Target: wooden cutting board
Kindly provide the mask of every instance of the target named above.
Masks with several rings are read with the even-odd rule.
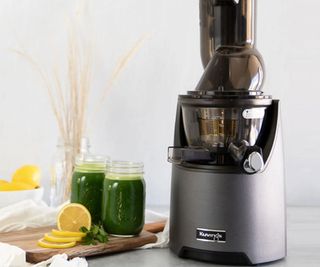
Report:
[[[157,238],[154,233],[162,231],[164,227],[164,222],[159,222],[161,223],[146,224],[143,230],[139,236],[128,238],[113,237],[109,235],[109,240],[106,244],[90,245],[88,246],[78,245],[72,248],[64,249],[50,249],[37,246],[37,240],[43,237],[44,233],[50,232],[54,227],[44,227],[32,229],[27,229],[20,231],[9,232],[0,234],[0,242],[6,243],[17,246],[26,251],[27,261],[31,263],[37,263],[48,259],[57,254],[66,253],[71,258],[81,256],[89,256],[105,254],[111,254],[117,252],[127,251],[147,244],[156,242]]]

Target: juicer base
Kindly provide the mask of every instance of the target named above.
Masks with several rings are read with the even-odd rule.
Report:
[[[248,265],[255,265],[250,260],[246,254],[241,252],[227,252],[211,251],[203,250],[187,247],[183,247],[180,251],[178,255],[179,257],[186,258],[194,259],[196,260],[208,262],[212,262],[217,264],[230,265],[237,265],[241,266]]]

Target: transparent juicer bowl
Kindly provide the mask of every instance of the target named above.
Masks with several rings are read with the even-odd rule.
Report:
[[[186,134],[187,142],[190,147],[202,147],[213,151],[216,148],[225,148],[227,149],[230,143],[238,144],[245,139],[252,147],[256,142],[262,127],[266,107],[252,107],[248,108],[240,107],[228,107],[224,108],[210,107],[182,106],[182,112],[184,129]]]

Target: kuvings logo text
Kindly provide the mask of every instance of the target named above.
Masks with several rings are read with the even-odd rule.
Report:
[[[200,241],[214,242],[221,243],[226,243],[226,231],[222,230],[214,230],[199,228],[197,228],[196,233],[196,239]]]

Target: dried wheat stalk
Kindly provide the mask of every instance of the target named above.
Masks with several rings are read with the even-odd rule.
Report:
[[[57,68],[54,68],[51,77],[47,72],[35,59],[26,52],[19,50],[13,49],[14,52],[23,57],[36,69],[42,79],[47,90],[51,106],[56,119],[61,138],[63,139],[65,145],[71,147],[71,153],[66,153],[66,168],[65,172],[67,181],[66,182],[65,200],[69,199],[71,187],[71,179],[75,157],[79,152],[81,139],[84,135],[86,127],[86,123],[89,97],[91,88],[92,76],[92,50],[90,46],[86,47],[82,46],[75,34],[74,30],[70,32],[67,63],[68,68],[67,75],[67,82],[63,84]],[[146,37],[139,39],[133,47],[124,55],[120,59],[100,97],[100,102],[97,108],[101,106],[113,84],[134,54],[138,51]]]

